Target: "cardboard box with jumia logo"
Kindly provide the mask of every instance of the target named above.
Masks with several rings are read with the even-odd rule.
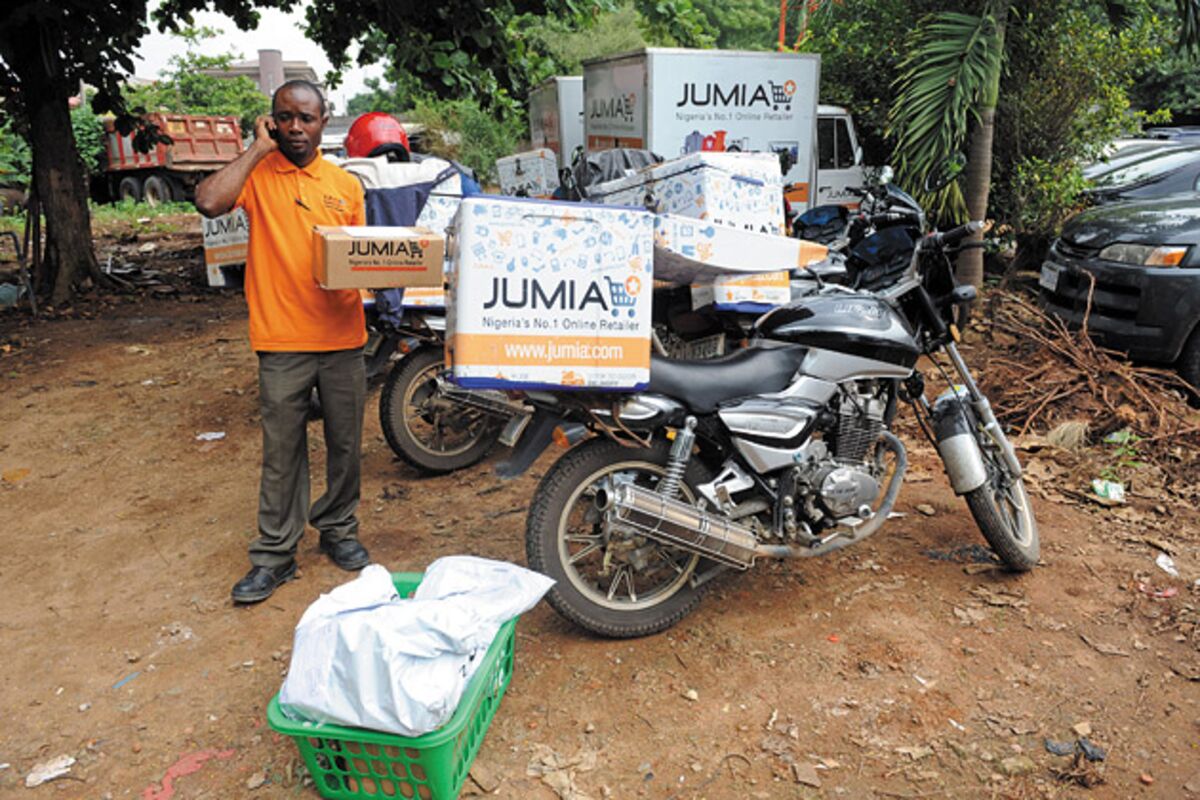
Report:
[[[401,287],[441,287],[444,279],[445,235],[427,228],[374,226],[315,226],[313,232],[313,275],[318,284],[327,289],[371,289]]]
[[[473,388],[539,388],[552,387],[619,391],[638,390],[648,383],[650,361],[653,217],[645,210],[478,195],[464,199],[457,217],[447,317],[447,354],[456,383]]]

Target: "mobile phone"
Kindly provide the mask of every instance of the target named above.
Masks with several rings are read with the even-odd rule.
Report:
[[[268,124],[267,128],[269,137],[273,140],[278,143],[279,137],[278,130],[276,126],[272,124]]]

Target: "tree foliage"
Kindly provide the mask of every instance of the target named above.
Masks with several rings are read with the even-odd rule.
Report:
[[[378,110],[409,117],[428,129],[421,146],[438,155],[454,158],[472,167],[487,180],[497,158],[519,150],[527,135],[525,99],[530,88],[548,77],[581,73],[583,61],[649,46],[701,45],[711,43],[704,18],[688,0],[627,2],[575,6],[575,13],[563,14],[529,13],[512,16],[505,30],[524,62],[511,65],[513,93],[489,98],[477,94],[447,99],[440,90],[403,69],[404,58],[395,52],[399,46],[392,45],[384,78],[367,81],[367,91],[349,99],[348,108],[352,115]]]
[[[947,165],[963,155],[971,123],[977,119],[979,106],[995,107],[994,85],[1003,61],[1003,35],[992,12],[976,16],[953,12],[943,12],[924,18],[907,40],[910,55],[900,64],[899,91],[889,115],[889,134],[897,141],[893,161],[900,184],[915,188],[932,210],[959,221],[966,215],[966,203],[958,183],[954,182],[933,193],[922,191]]]
[[[186,28],[177,33],[185,50],[169,58],[168,67],[160,72],[160,79],[152,84],[125,87],[124,94],[128,107],[135,113],[159,111],[178,113],[228,115],[238,117],[243,132],[252,131],[255,117],[270,111],[270,102],[253,81],[245,76],[221,77],[205,74],[204,70],[226,70],[240,56],[234,53],[210,54],[203,51],[206,42],[214,38],[218,32],[208,28]]]
[[[1091,0],[1013,0],[996,4],[1006,22],[1004,64],[996,108],[990,214],[1024,243],[1052,235],[1065,217],[1078,207],[1078,162],[1092,158],[1115,136],[1133,131],[1162,104],[1142,75],[1182,70],[1184,53],[1173,48],[1180,39],[1184,7],[1200,8],[1194,0],[1124,0],[1118,4]],[[979,19],[987,8],[983,0],[952,4],[941,0],[867,0],[850,4],[833,4],[810,30],[804,48],[822,54],[822,100],[845,105],[854,113],[869,163],[895,162],[896,138],[886,138],[885,111],[895,106],[903,85],[887,79],[926,62],[894,31],[909,29],[921,40],[911,21],[939,12],[957,12]],[[940,100],[943,117],[962,87],[944,73]],[[1193,89],[1185,77],[1171,84],[1180,96]],[[946,43],[935,36],[924,36],[934,49]],[[950,66],[951,60],[930,63],[930,68]],[[929,113],[901,108],[896,115]],[[976,110],[969,110],[966,119],[970,131]],[[910,93],[906,102],[929,102]],[[931,143],[914,141],[918,149]]]
[[[521,115],[506,115],[500,118],[471,99],[453,100],[423,99],[418,101],[408,116],[423,126],[422,145],[424,150],[438,156],[458,161],[472,168],[483,182],[496,181],[495,163],[498,158],[515,153],[528,133]]]
[[[70,116],[72,132],[84,172],[88,175],[100,174],[105,169],[105,154],[104,131],[102,120],[91,109],[89,103],[85,102],[78,107],[71,109]]]
[[[586,60],[629,51],[648,46],[653,39],[648,39],[645,32],[650,28],[641,13],[631,4],[623,4],[610,11],[603,12],[590,19],[568,19],[546,15],[522,19],[523,35],[526,39],[530,51],[543,57],[532,77],[533,84],[553,75],[574,75],[582,73],[582,62]]]
[[[846,107],[853,114],[866,162],[872,164],[883,164],[891,159],[891,144],[885,136],[888,112],[896,95],[894,80],[907,53],[905,37],[896,33],[911,29],[913,20],[949,5],[938,0],[871,0],[867,2],[829,4],[810,28],[799,50],[821,55],[821,101]]]
[[[31,153],[24,136],[17,131],[12,119],[5,119],[0,125],[0,187],[25,187],[29,184],[31,172]]]
[[[717,47],[723,49],[756,50],[773,50],[777,45],[780,4],[772,0],[746,0],[736,3],[731,3],[720,0],[690,0],[695,9],[705,17],[705,27]]]
[[[993,214],[1009,223],[1021,243],[1054,236],[1065,219],[1078,208],[1084,184],[1078,173],[1078,164],[1097,158],[1112,139],[1137,129],[1141,120],[1156,111],[1152,108],[1135,108],[1130,100],[1138,76],[1166,55],[1178,32],[1145,3],[1129,3],[1121,27],[1114,27],[1108,18],[1078,3],[1073,6],[1052,0],[1026,1],[1010,14],[1009,68],[1000,102],[994,151],[998,165],[992,200]]]

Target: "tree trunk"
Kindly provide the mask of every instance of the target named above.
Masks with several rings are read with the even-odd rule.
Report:
[[[29,35],[24,38],[19,57],[9,64],[18,75],[29,128],[33,162],[33,181],[46,221],[46,276],[54,278],[50,301],[57,306],[68,302],[79,283],[90,275],[99,278],[99,269],[94,255],[85,176],[75,142],[68,109],[68,98],[77,88],[64,79],[56,44],[49,41],[45,31],[29,23]]]
[[[995,107],[980,110],[978,122],[971,134],[964,192],[970,220],[983,220],[987,218],[988,201],[990,190],[995,111]],[[972,247],[965,250],[959,255],[956,265],[956,277],[960,283],[982,286],[984,273],[982,248]],[[981,232],[972,235],[966,242],[982,242]]]
[[[974,220],[986,220],[990,190],[995,117],[1002,69],[1002,62],[998,59],[995,74],[989,76],[980,100],[978,120],[971,133],[964,191],[964,195],[970,218]],[[969,247],[958,256],[955,273],[959,282],[977,287],[982,287],[984,275],[984,261],[982,247]],[[996,41],[998,49],[1003,53],[1008,2],[1000,2],[996,11]],[[967,240],[967,244],[982,242],[983,236],[981,232],[973,235]]]

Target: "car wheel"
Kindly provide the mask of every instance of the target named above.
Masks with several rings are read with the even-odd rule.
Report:
[[[1193,407],[1200,407],[1200,324],[1197,324],[1186,342],[1176,363],[1176,368],[1180,376],[1190,385],[1189,402]]]

